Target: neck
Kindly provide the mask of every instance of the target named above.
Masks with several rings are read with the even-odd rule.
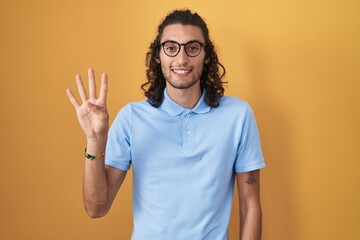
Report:
[[[202,94],[201,89],[200,87],[196,88],[183,89],[167,88],[167,91],[166,89],[168,95],[174,102],[183,107],[189,109],[193,109],[196,105],[200,99]]]

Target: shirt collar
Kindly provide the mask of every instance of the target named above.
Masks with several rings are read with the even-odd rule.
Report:
[[[171,116],[177,116],[179,115],[186,110],[190,110],[181,106],[176,103],[169,97],[165,87],[164,94],[164,98],[162,104],[158,107],[162,110],[166,112]],[[201,97],[196,106],[192,109],[191,110],[192,112],[200,114],[209,112],[211,108],[211,107],[206,104],[205,99],[204,101],[206,91],[204,89]]]

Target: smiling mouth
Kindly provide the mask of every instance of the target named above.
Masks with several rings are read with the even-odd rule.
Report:
[[[183,69],[172,69],[173,72],[180,75],[185,75],[191,72],[193,70],[189,69],[185,69],[187,70]]]

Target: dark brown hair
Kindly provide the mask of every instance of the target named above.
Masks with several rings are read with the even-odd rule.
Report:
[[[146,69],[147,82],[141,85],[141,88],[145,91],[145,95],[153,106],[156,107],[160,106],[163,100],[163,93],[166,85],[166,81],[164,77],[159,63],[161,46],[160,42],[164,28],[169,25],[174,24],[191,25],[199,27],[202,31],[206,45],[204,46],[206,54],[205,56],[206,62],[204,65],[203,72],[200,80],[201,86],[206,92],[205,101],[210,107],[219,107],[220,99],[224,94],[223,84],[226,82],[221,81],[225,74],[225,68],[219,61],[212,42],[209,37],[209,32],[205,22],[203,20],[197,13],[193,13],[189,10],[176,10],[166,16],[166,17],[158,27],[158,33],[154,41],[150,44],[150,48],[146,55],[146,61],[147,71]],[[219,65],[222,69],[222,74],[219,73]]]

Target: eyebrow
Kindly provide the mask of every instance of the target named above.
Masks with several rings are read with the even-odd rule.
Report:
[[[170,41],[175,42],[176,42],[180,44],[185,44],[193,41],[197,41],[201,43],[203,43],[203,41],[197,39],[193,39],[188,41],[184,43],[181,43],[175,40],[169,39],[165,40],[160,42],[162,43]]]

